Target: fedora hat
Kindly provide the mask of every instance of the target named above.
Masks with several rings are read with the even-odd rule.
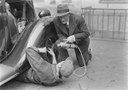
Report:
[[[68,5],[64,4],[59,4],[57,7],[57,16],[63,16],[68,14],[69,13],[69,9]]]

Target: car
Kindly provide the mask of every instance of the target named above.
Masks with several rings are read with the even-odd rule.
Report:
[[[32,0],[0,0],[0,86],[4,84],[17,76],[27,69],[29,65],[26,59],[26,55],[25,50],[29,47],[33,46],[37,46],[41,45],[41,40],[43,39],[44,31],[46,25],[44,23],[48,18],[37,19],[35,12],[35,11]],[[10,18],[7,10],[6,3],[8,3],[10,7],[10,11],[9,11],[14,17],[16,21],[16,22],[17,23],[13,23]],[[20,25],[18,26],[18,24],[23,24],[26,26],[22,27]],[[20,23],[23,21],[25,23]],[[16,24],[16,27],[15,25]]]

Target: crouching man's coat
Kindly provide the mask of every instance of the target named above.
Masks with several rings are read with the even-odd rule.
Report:
[[[54,23],[58,37],[59,38],[57,43],[62,40],[67,38],[68,37],[72,35],[74,35],[76,40],[74,43],[79,46],[79,47],[81,50],[85,60],[85,62],[87,62],[87,58],[88,50],[89,43],[90,39],[89,41],[89,36],[90,34],[86,25],[85,22],[84,18],[80,15],[77,15],[70,13],[69,20],[69,28],[66,28],[66,25],[62,24],[59,18],[60,17],[56,17],[53,22],[54,22]],[[58,51],[59,53],[59,57],[58,57],[60,61],[63,60],[65,60],[68,56],[67,51],[65,50],[59,49]],[[79,49],[74,50],[76,51],[76,53],[79,65],[82,66],[83,66],[83,61],[81,61],[82,59],[80,55],[80,52],[79,54],[77,50]]]

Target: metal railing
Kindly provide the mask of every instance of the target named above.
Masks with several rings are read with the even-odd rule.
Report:
[[[94,37],[105,38],[115,39],[124,40],[128,40],[128,25],[127,25],[128,20],[127,16],[128,18],[127,12],[128,14],[128,9],[109,9],[97,8],[85,7],[87,8],[82,8],[82,15],[84,18],[88,26],[89,30],[90,31],[92,36]]]

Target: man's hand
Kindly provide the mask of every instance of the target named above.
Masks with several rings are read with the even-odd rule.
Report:
[[[48,48],[48,52],[52,55],[54,56],[55,55],[52,49]]]
[[[56,58],[53,50],[49,48],[48,47],[48,51],[52,56],[52,64],[57,64]]]
[[[60,43],[56,45],[59,47],[61,47],[66,48],[70,46],[65,42],[60,42]]]
[[[68,49],[69,48],[73,49],[78,47],[74,44],[70,44],[65,42],[62,42],[56,46],[61,47]]]
[[[67,42],[73,43],[75,41],[75,37],[76,36],[72,35],[70,36],[66,39],[66,43]]]

